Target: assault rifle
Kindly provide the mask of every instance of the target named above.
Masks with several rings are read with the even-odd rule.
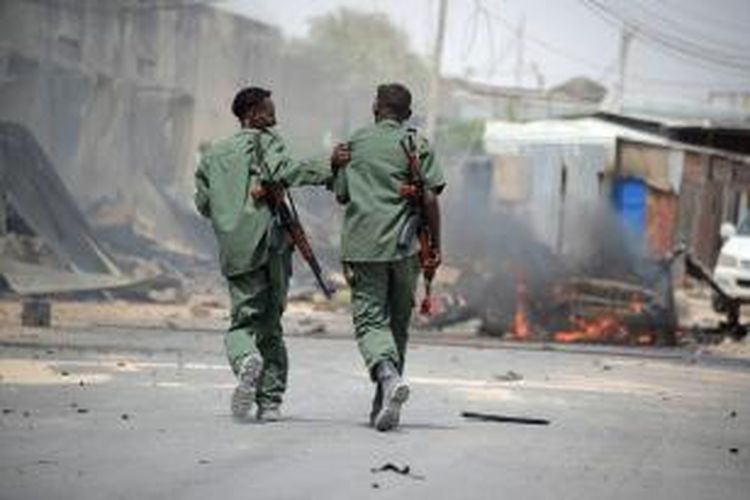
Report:
[[[260,185],[251,190],[251,195],[254,200],[265,202],[279,225],[291,242],[293,247],[297,248],[311,270],[321,290],[327,299],[331,299],[336,290],[323,279],[321,267],[315,255],[299,219],[295,204],[291,195],[280,182],[274,182],[272,176],[263,156],[260,141],[260,133],[255,135],[255,147],[258,166],[266,179]]]
[[[427,223],[426,212],[426,196],[424,176],[421,170],[421,164],[417,150],[413,132],[409,131],[401,140],[400,144],[406,156],[409,169],[410,178],[408,182],[402,185],[400,189],[400,194],[409,200],[412,207],[412,212],[399,236],[398,245],[400,249],[408,249],[416,234],[419,242],[419,259],[423,274],[425,290],[425,296],[420,306],[420,313],[424,315],[431,315],[432,309],[431,284],[436,272],[434,248],[434,238]]]

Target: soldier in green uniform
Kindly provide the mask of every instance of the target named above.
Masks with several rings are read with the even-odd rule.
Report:
[[[233,100],[232,111],[240,123],[240,130],[230,137],[211,145],[203,154],[196,173],[195,203],[199,212],[211,221],[218,242],[221,271],[228,281],[231,304],[231,324],[225,336],[225,345],[229,363],[239,382],[231,397],[231,411],[236,418],[245,418],[257,402],[257,418],[261,420],[276,420],[281,417],[279,408],[286,388],[288,367],[287,353],[282,334],[281,317],[284,309],[291,270],[291,247],[266,203],[250,195],[263,182],[279,183],[285,187],[328,183],[332,178],[332,168],[344,166],[349,160],[348,149],[337,146],[330,158],[331,168],[322,160],[293,161],[282,139],[272,128],[276,125],[275,111],[270,91],[252,86],[240,91]],[[268,168],[260,168],[261,161]]]
[[[375,386],[375,395],[370,416],[371,425],[383,432],[398,426],[401,405],[409,398],[409,387],[401,378],[404,368],[409,326],[420,269],[417,241],[398,242],[412,210],[409,200],[400,194],[402,186],[410,181],[410,171],[401,142],[407,134],[414,134],[426,192],[425,215],[433,240],[431,266],[435,269],[440,263],[440,233],[438,195],[445,186],[442,171],[427,141],[403,124],[411,115],[411,93],[401,84],[379,85],[373,108],[375,123],[354,133],[350,139],[351,163],[335,177],[334,188],[338,201],[345,204],[341,251],[346,275],[352,290],[353,321],[359,349]]]

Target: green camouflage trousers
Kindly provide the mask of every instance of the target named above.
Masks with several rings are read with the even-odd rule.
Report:
[[[396,261],[384,262],[345,262],[348,280],[352,290],[352,304],[353,320],[358,347],[373,381],[374,379],[373,369],[380,361],[391,360],[403,373],[408,336],[408,328],[414,303],[414,296],[420,271],[418,258],[415,256]]]
[[[274,406],[280,404],[287,385],[288,361],[286,348],[283,338],[281,319],[285,306],[291,272],[291,252],[287,250],[280,253],[271,252],[268,263],[252,272],[230,277],[228,281],[231,304],[231,325],[225,336],[226,353],[233,372],[237,375],[246,356],[251,355],[259,355],[263,361],[263,367],[257,389],[256,403],[260,406]]]

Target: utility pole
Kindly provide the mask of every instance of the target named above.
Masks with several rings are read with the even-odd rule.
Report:
[[[623,103],[624,99],[627,73],[627,67],[629,51],[633,36],[633,31],[627,24],[623,24],[620,40],[618,63],[618,80],[616,86],[613,110],[619,113],[623,112]]]
[[[430,90],[428,102],[425,133],[429,140],[434,141],[435,135],[437,118],[440,101],[440,88],[441,66],[444,42],[447,11],[447,0],[439,0],[438,23],[431,70]]]
[[[517,88],[521,88],[523,81],[524,62],[525,52],[525,15],[522,17],[516,30],[516,58],[514,72],[514,83]]]

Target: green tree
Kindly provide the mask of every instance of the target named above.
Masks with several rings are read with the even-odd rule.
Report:
[[[311,19],[308,38],[298,43],[296,48],[318,64],[335,74],[348,86],[372,88],[376,84],[388,81],[398,81],[410,86],[418,100],[425,95],[429,76],[428,68],[423,58],[411,49],[408,34],[393,24],[386,14],[363,12],[343,7],[337,11]]]

